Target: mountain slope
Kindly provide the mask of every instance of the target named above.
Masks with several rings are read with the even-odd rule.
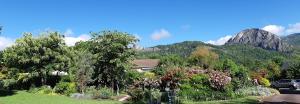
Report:
[[[199,46],[204,46],[215,47],[215,46],[207,44],[203,42],[199,41],[186,41],[178,43],[177,43],[166,45],[160,45],[144,49],[143,51],[142,49],[142,53],[147,54],[157,54],[162,55],[173,54],[177,54],[184,57],[188,57],[192,51],[193,51]]]
[[[290,50],[291,46],[283,41],[282,41],[280,37],[274,34],[264,30],[254,28],[252,29],[247,29],[240,32],[234,37],[227,41],[226,45],[240,44],[244,44],[251,45],[256,47],[260,47],[264,49],[270,50],[274,50],[282,52],[286,52]]]
[[[202,43],[204,42],[198,41],[186,41],[184,42],[167,45],[161,45],[153,47],[151,47],[157,49],[154,51],[141,51],[139,52],[140,58],[159,58],[166,55],[171,54],[175,54],[179,55],[183,57],[189,57],[189,56],[193,50],[194,51],[198,46],[204,46],[209,47],[215,52],[219,55],[220,59],[230,59],[236,62],[237,63],[243,64],[250,67],[251,65],[255,64],[255,61],[266,61],[275,57],[289,57],[289,54],[284,53],[277,51],[272,50],[268,50],[250,45],[242,44],[238,44],[228,45],[218,46]]]
[[[283,41],[289,44],[295,46],[293,47],[297,47],[300,48],[300,33],[294,33],[296,34],[292,34],[282,38]]]

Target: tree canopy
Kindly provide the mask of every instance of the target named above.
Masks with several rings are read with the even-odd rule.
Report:
[[[96,58],[95,69],[95,76],[96,82],[98,85],[107,86],[111,86],[114,90],[118,90],[120,86],[120,84],[124,84],[124,79],[126,72],[130,65],[130,61],[133,59],[135,54],[136,54],[135,49],[133,49],[133,45],[138,41],[134,36],[127,33],[120,32],[114,31],[104,31],[97,33],[93,33],[93,38],[91,39],[92,43],[91,43],[93,47],[90,49],[93,54],[95,54]]]
[[[42,78],[41,82],[44,84],[45,82],[44,80],[50,72],[55,70],[60,71],[66,71],[68,66],[69,58],[64,54],[68,52],[65,44],[63,40],[63,36],[61,35],[57,32],[49,32],[44,34],[43,34],[39,37],[35,38],[29,33],[25,34],[22,38],[18,39],[14,45],[4,50],[3,55],[3,59],[5,66],[9,67],[10,68],[17,68],[19,72],[25,73],[29,73],[34,76],[38,76]]]

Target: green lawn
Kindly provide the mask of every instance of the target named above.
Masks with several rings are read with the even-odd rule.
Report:
[[[121,102],[109,100],[98,100],[100,101],[92,100],[80,100],[74,99],[64,96],[52,95],[54,96],[48,95],[34,94],[26,92],[27,91],[20,91],[13,93],[7,93],[5,96],[0,90],[1,95],[0,93],[0,104],[121,104]]]
[[[109,100],[98,100],[100,101],[94,100],[79,100],[70,98],[65,96],[53,95],[34,94],[26,92],[27,91],[8,92],[6,92],[0,91],[0,104],[121,104],[121,102]],[[245,97],[247,98],[242,98],[230,100],[214,101],[199,102],[187,101],[183,103],[185,104],[257,104],[258,102],[258,97]]]
[[[229,100],[225,100],[211,101],[199,102],[195,102],[189,101],[183,103],[187,104],[257,104],[259,103],[258,98],[259,97],[252,96],[250,97],[242,98]]]

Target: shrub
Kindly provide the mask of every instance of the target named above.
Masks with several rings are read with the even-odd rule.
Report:
[[[54,91],[50,86],[43,86],[39,88],[33,88],[35,87],[29,88],[31,89],[27,91],[31,93],[42,94],[53,95],[57,95]]]
[[[208,73],[209,77],[209,81],[211,86],[212,87],[219,90],[224,90],[224,87],[231,82],[231,77],[227,76],[225,73],[217,71],[212,71]]]
[[[134,102],[141,102],[142,103],[145,99],[145,93],[142,88],[132,88],[130,89],[129,89],[128,93],[131,97],[131,100]]]
[[[53,92],[53,91],[50,86],[43,86],[40,88],[39,89],[37,93],[42,94],[49,94]]]
[[[256,87],[250,87],[238,89],[236,92],[237,95],[242,96],[268,96],[280,94],[278,90],[270,88],[258,86],[254,86]]]
[[[8,89],[11,90],[17,83],[18,82],[14,79],[6,79],[2,81],[2,85],[4,89]]]
[[[76,91],[76,86],[74,82],[60,82],[55,86],[54,90],[56,94],[57,93],[69,96],[71,93],[75,93]]]
[[[149,72],[145,72],[144,74],[144,78],[150,79],[154,79],[155,77],[155,73]]]
[[[266,87],[269,87],[271,84],[268,79],[264,78],[260,78],[259,81],[260,84]]]
[[[166,87],[168,86],[170,89],[170,90],[174,90],[178,88],[179,86],[179,82],[183,80],[188,78],[188,73],[186,73],[186,70],[179,68],[174,68],[176,69],[171,69],[167,70],[167,71],[160,79],[162,83],[161,82],[161,87],[165,88]]]
[[[228,99],[234,97],[235,95],[233,91],[233,88],[231,84],[226,84],[222,90],[218,90],[212,89],[214,88],[210,86],[209,77],[208,75],[204,74],[195,74],[197,75],[193,75],[188,82],[181,85],[180,88],[181,89],[179,93],[180,96],[186,98],[184,99],[199,101],[218,100],[224,99]]]
[[[232,77],[231,83],[233,86],[233,90],[236,90],[241,88],[254,86],[253,82],[252,81],[245,78],[240,78],[234,77],[233,79]]]
[[[90,86],[86,88],[85,91],[86,94],[92,94],[97,91],[95,86]]]
[[[91,95],[93,99],[107,99],[111,98],[112,95],[113,97],[113,93],[111,89],[106,87],[105,87],[98,89],[94,87],[96,86],[90,86],[92,87],[88,87],[86,90],[86,94],[87,94]]]
[[[100,98],[103,99],[107,99],[111,98],[112,95],[113,97],[113,92],[110,88],[104,87],[105,88],[100,88],[99,90],[100,94]]]

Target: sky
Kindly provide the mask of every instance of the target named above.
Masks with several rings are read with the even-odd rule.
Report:
[[[242,30],[249,28],[260,28],[271,32],[281,36],[285,36],[292,33],[300,32],[300,0],[1,0],[0,5],[0,24],[3,28],[0,38],[0,50],[12,45],[15,39],[22,37],[22,33],[29,32],[36,34],[46,31],[57,31],[65,35],[65,40],[68,46],[72,46],[78,41],[82,40],[84,41],[90,38],[89,32],[97,32],[105,30],[116,30],[132,34],[140,39],[139,45],[143,47],[148,47],[157,45],[170,44],[185,41],[201,41],[212,44],[218,45],[222,45],[230,38]]]

